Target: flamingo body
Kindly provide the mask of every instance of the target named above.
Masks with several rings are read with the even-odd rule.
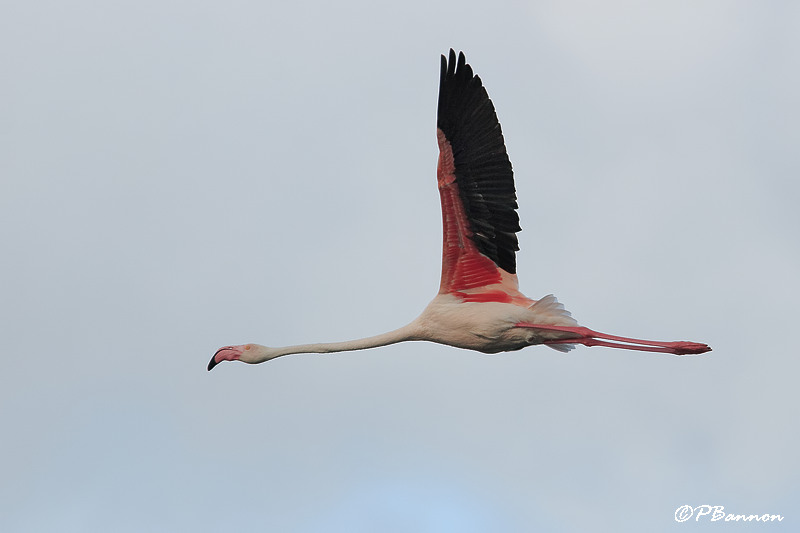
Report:
[[[570,327],[578,324],[553,296],[549,295],[527,307],[511,303],[492,301],[467,301],[457,294],[438,294],[418,318],[413,322],[421,339],[489,354],[515,350],[552,340],[557,340],[574,337],[571,332],[519,327],[519,323],[546,324]],[[571,349],[572,345],[553,345],[557,349],[564,351]]]
[[[442,55],[437,122],[437,139],[439,150],[437,181],[442,207],[443,233],[442,272],[438,294],[415,320],[402,328],[372,337],[342,342],[310,344],[275,348],[252,344],[223,347],[214,354],[208,366],[209,371],[221,361],[230,360],[258,363],[293,353],[325,353],[365,349],[406,341],[428,341],[486,353],[512,351],[541,343],[560,351],[568,351],[578,344],[683,355],[704,353],[712,349],[704,344],[685,341],[651,341],[603,334],[580,326],[553,295],[535,301],[520,293],[516,272],[517,233],[520,229],[512,167],[507,154],[501,128],[492,103],[480,79],[467,64],[463,52],[457,56],[451,48],[448,59]]]

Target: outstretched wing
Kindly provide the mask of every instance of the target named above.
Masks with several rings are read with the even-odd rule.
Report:
[[[459,53],[457,63],[455,53],[451,48],[448,59],[442,56],[437,125],[437,136],[440,151],[437,172],[443,219],[443,260],[440,293],[456,294],[469,301],[500,301],[524,304],[529,301],[518,292],[515,253],[519,248],[516,234],[520,229],[512,167],[507,154],[501,129],[492,103],[480,79],[466,62],[463,52]]]

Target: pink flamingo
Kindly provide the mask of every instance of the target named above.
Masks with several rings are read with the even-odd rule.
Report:
[[[399,329],[375,336],[351,341],[300,345],[276,348],[253,344],[226,346],[216,351],[208,366],[208,371],[222,361],[237,360],[253,364],[296,353],[325,353],[366,349],[407,341],[428,341],[488,353],[518,350],[531,345],[543,344],[563,352],[569,351],[577,344],[666,353],[677,355],[700,354],[712,349],[706,344],[683,341],[666,342],[644,340],[604,334],[579,325],[552,294],[537,301],[527,298],[518,289],[515,254],[518,249],[516,233],[520,230],[512,168],[494,107],[479,77],[474,75],[462,52],[457,57],[451,48],[448,59],[442,56],[438,105],[437,135],[439,150],[437,177],[443,215],[443,252],[441,281],[438,294],[415,320]]]

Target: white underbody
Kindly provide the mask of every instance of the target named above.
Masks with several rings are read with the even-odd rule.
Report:
[[[568,338],[575,335],[570,333],[516,326],[519,323],[566,326],[578,326],[577,322],[552,295],[546,296],[528,308],[508,303],[490,302],[464,302],[459,297],[448,294],[438,294],[410,326],[417,330],[420,340],[425,340],[486,353],[494,353],[517,350],[531,345],[540,344],[548,340]],[[572,346],[560,344],[551,346],[563,351]]]

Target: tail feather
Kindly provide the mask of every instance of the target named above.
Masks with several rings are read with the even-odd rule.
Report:
[[[563,353],[566,353],[574,349],[577,346],[574,344],[546,344],[546,346],[553,349]]]
[[[578,326],[579,324],[558,300],[553,294],[542,297],[542,298],[529,307],[529,310],[536,314],[534,323],[546,324],[564,326]],[[552,347],[560,351],[567,351],[573,348],[568,348],[564,350],[560,348],[567,345],[553,345]]]

